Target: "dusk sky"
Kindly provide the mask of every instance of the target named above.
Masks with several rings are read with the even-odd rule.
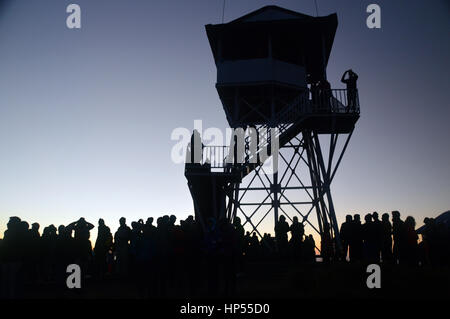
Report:
[[[178,127],[193,128],[194,120],[203,120],[203,128],[216,127],[226,130],[227,122],[215,88],[216,72],[204,25],[221,23],[223,0],[163,1],[131,0],[0,0],[0,238],[10,216],[18,216],[30,223],[39,222],[41,226],[67,224],[83,217],[95,225],[101,216],[114,232],[120,217],[125,216],[128,221],[174,213],[179,219],[193,213],[193,205],[184,174],[184,165],[171,162],[171,150],[176,142],[171,140],[171,132]],[[348,213],[390,212],[398,209],[404,217],[412,215],[420,227],[425,216],[434,217],[450,208],[450,81],[450,6],[448,1],[361,1],[347,0],[333,1],[317,0],[319,16],[337,12],[339,24],[328,66],[328,78],[333,88],[344,88],[339,78],[350,67],[358,74],[361,114],[348,149],[331,187],[339,225]],[[238,1],[226,0],[225,23],[269,4],[315,16],[315,1]],[[71,3],[78,3],[82,10],[82,29],[73,31],[66,27],[66,6]],[[381,29],[368,29],[366,8],[372,2],[381,6]]]

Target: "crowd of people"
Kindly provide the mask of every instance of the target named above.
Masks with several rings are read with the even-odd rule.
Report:
[[[95,226],[82,218],[66,226],[61,224],[57,229],[54,225],[46,226],[40,236],[40,225],[36,223],[31,224],[16,217],[11,217],[3,238],[0,242],[0,258],[1,270],[0,279],[2,283],[3,295],[15,295],[20,292],[4,290],[19,289],[27,284],[52,283],[65,284],[67,265],[78,264],[83,272],[83,278],[89,277],[101,280],[108,276],[135,282],[143,295],[165,295],[170,286],[176,290],[185,289],[191,296],[202,282],[209,294],[225,293],[230,295],[234,290],[237,272],[243,272],[244,258],[257,259],[268,255],[269,249],[263,243],[273,241],[266,233],[263,241],[259,241],[256,235],[244,234],[244,229],[239,218],[235,218],[233,224],[226,220],[208,219],[208,227],[204,230],[192,215],[176,224],[176,217],[166,215],[156,219],[156,226],[152,217],[145,220],[132,221],[130,227],[123,216],[119,221],[120,225],[114,235],[102,218],[98,222],[98,233],[93,249],[90,240],[90,232]]]
[[[45,227],[41,236],[39,223],[30,225],[18,217],[11,217],[3,238],[0,242],[0,254],[2,295],[16,295],[21,288],[28,284],[55,282],[65,286],[66,269],[69,264],[79,264],[85,275],[102,281],[107,276],[134,281],[143,295],[165,295],[169,286],[178,290],[183,289],[192,296],[203,282],[209,294],[233,294],[238,276],[246,271],[246,262],[270,259],[282,259],[308,263],[316,263],[316,244],[312,235],[305,235],[304,226],[295,216],[290,226],[283,215],[275,225],[275,238],[266,232],[262,235],[246,232],[238,216],[233,221],[208,219],[205,229],[191,216],[177,224],[175,215],[158,217],[154,226],[152,216],[145,221],[141,219],[128,226],[125,217],[120,218],[120,226],[114,234],[101,218],[98,222],[98,233],[93,249],[90,240],[90,232],[96,227],[82,218],[66,226],[61,225],[57,228],[53,225]],[[403,264],[412,265],[449,265],[449,228],[431,218],[425,218],[425,227],[422,233],[423,240],[419,243],[414,218],[408,217],[402,222],[399,212],[393,211],[391,224],[388,214],[383,214],[380,221],[377,213],[367,214],[362,224],[359,215],[348,215],[340,230],[342,254],[332,253],[338,251],[335,241],[331,239],[329,225],[325,224],[319,251],[325,262],[332,260],[346,260],[354,262]]]
[[[411,266],[424,265],[450,265],[450,227],[444,223],[437,222],[432,218],[425,218],[423,230],[421,233],[422,239],[419,244],[419,237],[415,228],[416,224],[415,219],[410,215],[403,221],[398,211],[392,211],[392,222],[391,223],[389,213],[384,213],[380,220],[377,212],[365,215],[363,224],[359,214],[351,215],[346,215],[346,220],[342,225],[340,231],[340,238],[342,243],[344,254],[351,261],[364,261],[368,263],[379,263],[406,264]]]

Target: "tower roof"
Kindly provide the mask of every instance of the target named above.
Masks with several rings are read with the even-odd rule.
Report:
[[[219,60],[219,43],[221,39],[233,39],[233,46],[239,46],[243,43],[248,42],[249,37],[253,39],[258,37],[262,34],[277,34],[282,35],[286,42],[284,46],[287,53],[292,50],[293,45],[300,45],[308,48],[306,54],[312,65],[327,65],[331,51],[338,23],[336,13],[321,17],[315,17],[272,5],[263,7],[227,23],[219,24],[208,24],[205,27],[213,55],[216,62]],[[264,43],[260,42],[261,50],[264,50]]]
[[[313,18],[311,16],[294,11],[277,6],[273,5],[269,5],[261,8],[257,10],[251,12],[228,23],[250,22],[257,21],[283,20],[286,19],[304,19]]]

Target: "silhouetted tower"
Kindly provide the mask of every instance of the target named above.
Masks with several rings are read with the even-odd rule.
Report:
[[[292,220],[292,215],[298,215],[300,220],[322,236],[326,228],[340,248],[339,232],[330,187],[347,146],[359,116],[359,105],[357,91],[349,92],[345,89],[331,89],[328,84],[326,70],[337,26],[337,14],[321,17],[314,17],[274,6],[267,6],[228,23],[205,26],[217,69],[217,81],[216,86],[230,128],[244,128],[244,142],[240,143],[240,135],[232,136],[230,146],[202,146],[202,163],[186,164],[185,174],[193,199],[197,218],[206,224],[208,217],[225,217],[231,220],[237,215],[241,215],[244,223],[259,234],[273,231],[273,226],[281,214]],[[270,143],[278,140],[279,149],[272,154]],[[267,217],[271,215],[274,221],[267,226]],[[312,211],[318,216],[316,221],[310,218]],[[343,142],[338,143],[339,136],[344,136]]]

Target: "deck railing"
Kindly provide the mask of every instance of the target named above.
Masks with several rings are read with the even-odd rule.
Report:
[[[334,114],[359,114],[360,109],[358,93],[357,89],[353,90],[341,89],[334,89],[324,90],[319,89],[315,90],[307,90],[301,94],[280,112],[275,122],[285,125],[282,131],[278,131],[278,135],[283,133],[284,130],[292,124],[299,120],[302,116]],[[217,169],[222,170],[233,165],[233,161],[226,161],[230,151],[230,146],[204,146],[202,152],[202,164],[210,165],[211,169]],[[245,142],[246,144],[244,157],[241,160],[241,162],[248,163],[247,148],[249,141],[249,137],[246,137]],[[262,134],[264,130],[268,129],[268,124],[261,126],[258,130],[258,134]],[[265,145],[258,145],[259,149]],[[265,143],[270,142],[270,137],[268,142],[267,139]]]
[[[206,163],[208,163],[211,167],[212,168],[224,168],[226,165],[226,159],[229,153],[229,146],[217,146],[211,145],[213,146],[204,146],[202,156],[204,165]]]
[[[294,123],[301,115],[324,114],[338,114],[336,113],[346,114],[359,113],[359,98],[357,89],[352,90],[342,89],[334,89],[324,90],[319,89],[315,90],[308,90],[299,95],[293,102],[280,113],[277,120],[278,123]]]

